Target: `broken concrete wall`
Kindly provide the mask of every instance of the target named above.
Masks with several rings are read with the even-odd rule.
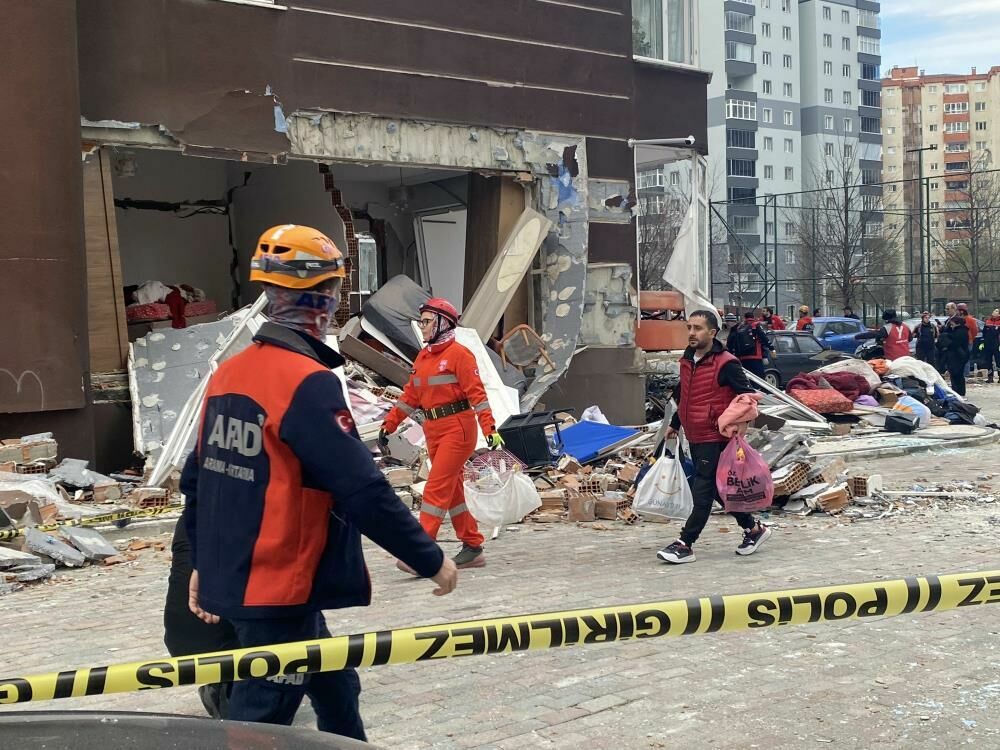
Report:
[[[635,347],[635,329],[637,316],[636,293],[632,283],[632,267],[627,264],[592,264],[588,266],[587,282],[580,344],[587,346],[614,347]]]
[[[240,259],[241,301],[248,305],[260,295],[260,287],[249,284],[249,262],[260,236],[266,229],[280,224],[295,223],[315,227],[329,236],[346,255],[348,248],[344,222],[335,209],[329,192],[325,189],[323,176],[313,161],[292,161],[281,167],[229,163],[228,168],[230,186],[243,185],[245,171],[252,174],[245,187],[241,187],[233,193],[236,236]]]
[[[240,321],[239,316],[231,316],[218,322],[195,325],[185,329],[162,329],[137,340],[131,347],[129,366],[133,405],[135,450],[155,458],[178,423],[178,418],[190,396],[209,371],[209,361],[217,352],[222,342]]]
[[[522,398],[522,408],[529,411],[568,368],[576,348],[581,328],[587,272],[588,230],[587,173],[585,140],[539,134],[526,134],[522,141],[535,177],[535,198],[538,208],[555,224],[541,248],[541,293],[542,321],[536,323],[555,367],[536,377]]]
[[[230,307],[232,284],[229,274],[230,257],[227,217],[215,214],[204,214],[182,219],[174,212],[115,208],[123,284],[137,285],[149,280],[157,280],[169,285],[186,283],[204,290],[208,299],[217,303],[220,312]],[[205,159],[187,159],[176,153],[141,149],[115,149],[110,158],[115,198],[172,202],[223,199],[228,188],[227,165],[225,161]]]
[[[399,164],[516,173],[532,180],[534,206],[554,223],[541,249],[541,297],[542,319],[535,324],[545,341],[555,367],[537,378],[522,399],[522,408],[530,409],[542,394],[563,373],[572,358],[579,336],[586,282],[589,212],[585,138],[494,128],[480,128],[411,121],[365,115],[347,115],[339,113],[318,113],[311,115],[298,114],[288,117],[289,133],[296,154],[314,158],[360,162],[391,162]]]

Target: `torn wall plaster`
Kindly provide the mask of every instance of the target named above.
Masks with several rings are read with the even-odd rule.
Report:
[[[437,123],[334,112],[297,112],[287,117],[292,153],[300,157],[329,160],[497,171],[524,171],[531,168],[525,157],[522,131]]]
[[[587,281],[582,328],[579,344],[593,347],[633,347],[635,343],[635,330],[637,311],[635,300],[636,294],[632,286],[632,269],[630,265],[605,263],[588,265]]]
[[[541,303],[542,317],[540,331],[554,365],[531,383],[521,402],[522,411],[530,410],[568,368],[576,349],[581,329],[586,285],[589,221],[587,195],[588,191],[585,140],[527,132],[523,139],[526,156],[536,177],[534,197],[537,207],[555,224],[542,245]]]
[[[591,221],[624,224],[630,224],[633,216],[632,209],[636,203],[629,181],[590,179],[588,183],[588,195],[589,217]]]

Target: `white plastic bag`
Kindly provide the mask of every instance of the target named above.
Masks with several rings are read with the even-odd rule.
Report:
[[[466,503],[471,514],[483,528],[491,529],[510,524],[518,523],[526,516],[541,506],[541,499],[531,479],[519,471],[505,472],[501,473],[490,469],[485,471],[474,481],[465,480],[464,485]]]
[[[684,472],[679,450],[671,457],[666,456],[666,440],[660,456],[638,485],[632,509],[641,516],[652,516],[671,519],[686,520],[693,510],[693,499],[688,481]]]
[[[581,417],[581,421],[588,421],[603,424],[610,424],[598,405],[594,405],[585,409]]]
[[[540,496],[532,480],[526,475],[521,472],[516,472],[513,477],[512,481],[514,500],[510,508],[510,513],[505,516],[504,523],[508,524],[519,523],[528,515],[541,507],[542,503]]]
[[[464,491],[466,504],[473,518],[484,528],[492,529],[503,525],[507,507],[513,503],[513,474],[501,474],[493,470],[486,470],[474,481],[464,480]]]

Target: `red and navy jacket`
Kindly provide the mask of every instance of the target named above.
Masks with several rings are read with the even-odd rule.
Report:
[[[197,443],[182,472],[181,488],[186,497],[185,526],[190,538],[192,562],[200,577],[199,601],[204,610],[229,618],[263,618],[292,616],[306,612],[370,604],[371,586],[360,543],[362,533],[427,578],[438,574],[444,555],[395,494],[358,435],[339,380],[330,370],[343,364],[342,357],[315,339],[269,322],[262,327],[249,348],[223,363],[209,381]]]

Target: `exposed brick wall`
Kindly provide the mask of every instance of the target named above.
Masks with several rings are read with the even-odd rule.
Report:
[[[358,282],[359,264],[359,247],[354,228],[352,215],[349,208],[344,203],[341,191],[336,188],[333,175],[328,165],[319,164],[319,171],[323,176],[325,189],[330,195],[332,205],[340,216],[345,226],[345,234],[347,241],[347,248],[339,248],[342,252],[346,252],[349,262],[349,273],[343,286],[340,305],[336,315],[337,323],[342,326],[350,319],[350,292]]]

